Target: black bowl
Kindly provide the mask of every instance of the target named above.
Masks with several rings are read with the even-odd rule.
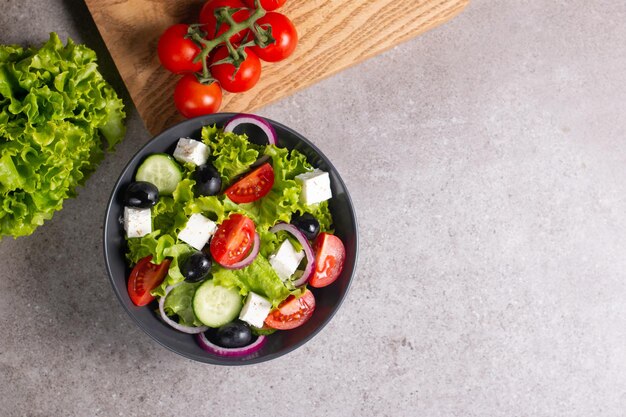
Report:
[[[122,193],[125,188],[132,180],[139,164],[149,153],[164,152],[172,153],[179,138],[184,137],[199,138],[202,126],[216,124],[220,127],[235,114],[223,113],[190,119],[170,128],[149,141],[132,159],[122,172],[111,194],[106,213],[104,229],[104,253],[107,270],[116,295],[127,312],[143,331],[163,346],[187,358],[206,363],[224,365],[237,365],[263,362],[283,355],[306,343],[326,325],[339,308],[346,294],[355,271],[358,245],[357,223],[354,208],[345,185],[331,162],[308,140],[298,133],[279,123],[268,120],[274,127],[278,135],[278,145],[282,147],[294,148],[305,154],[310,164],[330,173],[333,196],[329,204],[334,220],[335,233],[342,239],[346,248],[346,259],[343,272],[336,282],[327,287],[313,290],[316,300],[316,310],[309,321],[298,328],[287,331],[280,331],[268,337],[267,343],[258,351],[250,356],[238,358],[227,358],[209,354],[199,347],[194,337],[177,331],[161,321],[152,308],[134,306],[127,293],[127,278],[131,271],[125,260],[126,243],[120,219],[123,215]]]

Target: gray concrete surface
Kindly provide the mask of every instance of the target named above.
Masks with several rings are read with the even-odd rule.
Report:
[[[303,348],[272,362],[241,368],[208,367],[185,360],[156,345],[133,324],[118,304],[104,271],[101,243],[103,209],[118,172],[149,136],[131,105],[126,140],[59,214],[30,237],[0,242],[0,416],[295,416],[626,416],[626,4],[622,1],[474,1],[460,17],[440,28],[260,111],[304,133],[332,158],[349,187],[358,210],[362,237],[359,271],[345,305],[328,327]],[[113,66],[84,6],[78,1],[4,0],[0,17],[0,42],[39,43],[53,30],[89,44],[99,52],[106,75],[122,90]]]

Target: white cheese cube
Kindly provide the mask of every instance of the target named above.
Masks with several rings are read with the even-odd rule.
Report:
[[[282,243],[277,252],[269,257],[269,262],[280,278],[284,281],[288,280],[295,272],[301,261],[305,255],[303,249],[297,252],[291,242],[287,239]]]
[[[252,326],[259,328],[263,327],[264,321],[270,311],[272,306],[269,300],[251,291],[247,296],[247,297],[243,307],[239,315],[239,319],[246,322]]]
[[[124,207],[124,228],[126,232],[126,236],[129,238],[133,238],[142,237],[152,232],[151,209],[149,208],[144,208]]]
[[[187,138],[180,138],[173,154],[174,158],[183,163],[191,163],[197,165],[197,166],[205,164],[209,156],[209,148],[203,143],[199,141]]]
[[[178,233],[178,238],[198,250],[201,250],[206,244],[217,229],[217,225],[212,221],[201,214],[196,214],[191,215],[183,229]]]
[[[296,181],[300,182],[302,186],[302,192],[300,198],[303,203],[309,205],[316,204],[329,199],[332,197],[329,174],[318,169],[313,170],[313,171],[298,175],[295,177]]]

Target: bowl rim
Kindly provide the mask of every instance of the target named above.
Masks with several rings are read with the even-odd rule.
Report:
[[[110,283],[119,302],[125,311],[140,329],[160,345],[170,351],[187,359],[206,364],[225,366],[239,366],[256,364],[272,360],[285,355],[299,348],[308,342],[325,328],[339,310],[348,294],[358,267],[359,249],[359,233],[358,222],[355,208],[348,190],[339,172],[326,155],[314,144],[310,140],[291,128],[266,117],[262,117],[271,124],[287,131],[302,141],[308,146],[326,162],[330,170],[334,170],[337,175],[337,179],[344,191],[354,226],[354,266],[350,274],[344,293],[339,298],[336,305],[325,320],[311,332],[307,334],[300,340],[293,345],[281,351],[251,358],[244,361],[239,359],[235,360],[226,357],[206,356],[207,361],[180,351],[179,351],[163,342],[149,331],[149,327],[139,320],[127,306],[120,289],[115,284],[109,260],[112,255],[109,251],[107,244],[109,231],[109,219],[114,206],[119,204],[115,202],[116,193],[120,188],[122,179],[138,157],[144,153],[146,148],[161,136],[166,136],[174,130],[179,129],[181,125],[192,125],[199,124],[201,128],[212,123],[207,121],[216,117],[231,117],[245,113],[224,112],[187,119],[168,128],[151,138],[133,154],[120,173],[111,191],[105,210],[103,233],[103,252],[106,270]]]

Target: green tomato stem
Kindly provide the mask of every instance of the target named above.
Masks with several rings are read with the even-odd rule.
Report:
[[[201,53],[194,58],[194,63],[202,59],[202,73],[204,78],[210,77],[209,69],[207,62],[210,52],[220,44],[225,43],[231,56],[236,60],[239,58],[239,54],[230,42],[230,38],[237,33],[245,29],[250,29],[256,36],[257,32],[254,26],[257,20],[264,16],[266,12],[262,7],[259,0],[255,0],[256,11],[247,19],[241,22],[236,22],[232,17],[226,7],[220,10],[221,17],[230,25],[228,30],[216,38],[209,40],[205,39],[197,32],[191,33],[191,38],[202,47]]]
[[[236,61],[239,59],[239,54],[230,41],[231,40],[226,40],[225,44],[231,57]]]

